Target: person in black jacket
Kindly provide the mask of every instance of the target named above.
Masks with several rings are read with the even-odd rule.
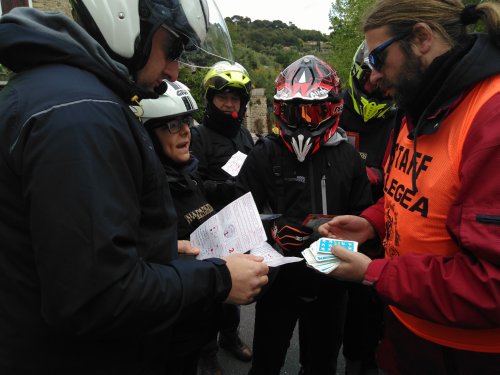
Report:
[[[202,84],[206,107],[203,123],[192,129],[192,135],[191,152],[199,159],[199,173],[204,182],[208,200],[216,210],[220,210],[235,199],[234,183],[235,178],[221,168],[238,152],[248,155],[253,146],[253,140],[251,134],[242,124],[250,97],[251,81],[247,72],[240,64],[222,61],[215,64],[205,76]],[[232,353],[235,358],[244,361],[250,361],[252,354],[251,349],[240,339],[238,329],[240,321],[240,311],[238,306],[232,305],[224,305],[224,325],[221,329],[219,340],[219,345]],[[216,339],[206,348],[200,362],[202,369],[202,375],[215,375],[221,372],[217,357],[218,348]]]
[[[304,223],[309,214],[337,215],[348,212],[359,212],[371,203],[370,185],[360,156],[348,142],[345,133],[338,125],[343,105],[340,80],[334,70],[322,60],[310,55],[298,59],[277,76],[274,110],[280,136],[272,135],[259,139],[243,165],[236,183],[238,195],[251,191],[260,212],[270,211],[282,215],[273,225],[271,236],[285,255],[302,256],[301,252],[317,237]],[[279,374],[284,362],[290,339],[297,321],[299,325],[301,351],[305,359],[302,374],[336,375],[337,357],[341,345],[346,299],[345,285],[341,282],[329,280],[307,267],[305,261],[282,266],[264,294],[256,301],[256,310],[252,367],[249,374],[256,375],[264,374],[269,375]]]
[[[372,195],[375,202],[383,195],[383,180],[384,157],[390,141],[395,119],[396,108],[393,99],[383,93],[370,82],[371,69],[368,64],[368,51],[364,40],[358,48],[354,56],[347,89],[344,92],[344,107],[339,124],[347,133],[349,141],[358,151],[365,163],[372,190]],[[383,331],[383,305],[376,295],[367,287],[363,285],[353,283],[348,285],[348,302],[342,351],[346,361],[346,375],[376,374],[377,370],[376,355],[376,350]],[[383,249],[379,240],[372,240],[359,247],[363,252],[373,258],[383,258]]]
[[[206,106],[203,123],[193,128],[191,150],[199,160],[199,171],[205,185],[210,203],[219,211],[235,198],[234,191],[234,184],[235,178],[221,168],[238,152],[248,155],[254,144],[253,139],[248,129],[242,126],[250,97],[251,81],[247,72],[240,64],[222,61],[215,64],[204,77],[202,88]]]
[[[155,153],[149,136],[129,107],[132,102],[158,96],[154,91],[163,79],[176,80],[179,68],[178,58],[183,51],[201,45],[207,34],[207,2],[195,0],[101,1],[73,0],[74,16],[83,27],[61,13],[46,13],[30,8],[16,8],[0,18],[0,63],[16,73],[0,93],[0,207],[0,293],[2,300],[0,311],[0,374],[166,374],[172,328],[181,316],[220,301],[249,303],[267,281],[267,266],[255,258],[243,257],[202,261],[177,259],[176,215],[163,168]]]
[[[191,135],[190,130],[194,123],[193,114],[199,109],[188,88],[180,82],[167,82],[167,91],[157,99],[145,99],[140,102],[140,107],[132,107],[138,113],[142,113],[142,122],[150,135],[156,152],[162,162],[167,178],[178,218],[177,233],[179,244],[179,252],[181,257],[193,257],[199,253],[199,249],[191,247],[189,243],[190,234],[200,225],[216,212],[206,199],[202,182],[197,172],[198,160],[190,154],[189,147]],[[185,314],[173,328],[172,348],[169,354],[167,367],[169,375],[196,375],[201,348],[209,341],[217,331],[219,326],[217,319],[221,314],[221,303],[215,304],[193,314]]]

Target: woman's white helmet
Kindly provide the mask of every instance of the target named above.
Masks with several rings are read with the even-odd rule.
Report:
[[[226,51],[208,51],[217,54],[221,54],[225,58],[232,59],[232,46],[225,22],[213,0],[70,0],[73,10],[73,17],[86,29],[89,34],[101,44],[113,58],[127,66],[132,73],[142,68],[146,63],[150,53],[152,36],[162,24],[181,37],[184,50],[189,51],[213,49],[204,45],[209,29],[216,29],[210,34],[223,39],[222,43],[217,44]],[[216,45],[211,41],[210,46]]]
[[[131,108],[142,120],[143,125],[149,130],[162,125],[167,120],[178,117],[188,115],[197,111],[199,107],[191,94],[189,88],[179,81],[171,82],[163,81],[167,83],[167,88],[166,92],[155,99],[144,99],[140,101],[140,106],[131,106]]]

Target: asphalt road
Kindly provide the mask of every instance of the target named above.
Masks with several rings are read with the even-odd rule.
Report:
[[[235,359],[226,351],[222,349],[219,349],[218,358],[223,370],[223,375],[246,375],[250,368],[250,363],[241,362]],[[254,314],[254,310],[255,303],[241,307],[240,338],[251,347],[252,344],[253,336]],[[299,365],[298,361],[299,355],[298,340],[297,329],[296,329],[292,338],[286,359],[284,367],[282,368],[281,375],[297,375],[299,370]],[[337,374],[345,374],[345,365],[342,355],[339,354]]]

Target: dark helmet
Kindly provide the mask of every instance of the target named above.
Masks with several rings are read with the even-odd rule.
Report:
[[[218,8],[214,5],[208,3],[213,0],[74,0],[70,0],[73,10],[73,16],[87,31],[95,39],[104,47],[111,57],[127,66],[132,73],[142,68],[146,63],[150,53],[152,37],[158,28],[162,25],[174,35],[178,37],[178,43],[174,48],[172,55],[179,57],[184,50],[191,51],[200,48],[207,35],[207,31],[213,17],[222,18],[215,23],[222,23],[222,27],[217,27],[218,31],[227,29],[220,13],[215,15],[211,13],[218,13]]]
[[[348,92],[352,99],[354,110],[363,118],[364,123],[372,119],[381,118],[385,117],[394,113],[395,108],[395,104],[392,98],[383,95],[378,88],[374,87],[370,82],[371,70],[368,63],[368,49],[364,40],[356,51],[353,61],[348,84]]]
[[[252,83],[248,73],[244,67],[238,63],[226,61],[220,61],[212,66],[205,76],[202,83],[202,92],[206,100],[206,104],[207,116],[214,117],[214,121],[227,123],[230,127],[232,122],[240,123],[243,121],[251,93]],[[241,100],[239,113],[235,119],[227,118],[225,119],[218,109],[213,105],[212,100],[215,93],[232,92],[237,94]]]
[[[308,55],[301,58],[291,64],[279,74],[275,82],[276,92],[274,99],[274,110],[280,135],[288,149],[296,155],[298,160],[302,162],[308,154],[313,154],[332,137],[338,126],[340,116],[343,106],[341,82],[335,70],[325,62],[312,55]]]

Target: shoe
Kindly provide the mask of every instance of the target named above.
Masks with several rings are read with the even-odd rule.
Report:
[[[198,369],[198,375],[223,375],[223,373],[217,357],[216,353],[204,356],[202,355],[199,360]]]
[[[219,346],[224,349],[228,351],[236,358],[241,361],[248,362],[252,359],[252,351],[249,346],[244,343],[237,335],[235,339],[230,340],[224,337],[225,336],[220,336],[219,341]]]

